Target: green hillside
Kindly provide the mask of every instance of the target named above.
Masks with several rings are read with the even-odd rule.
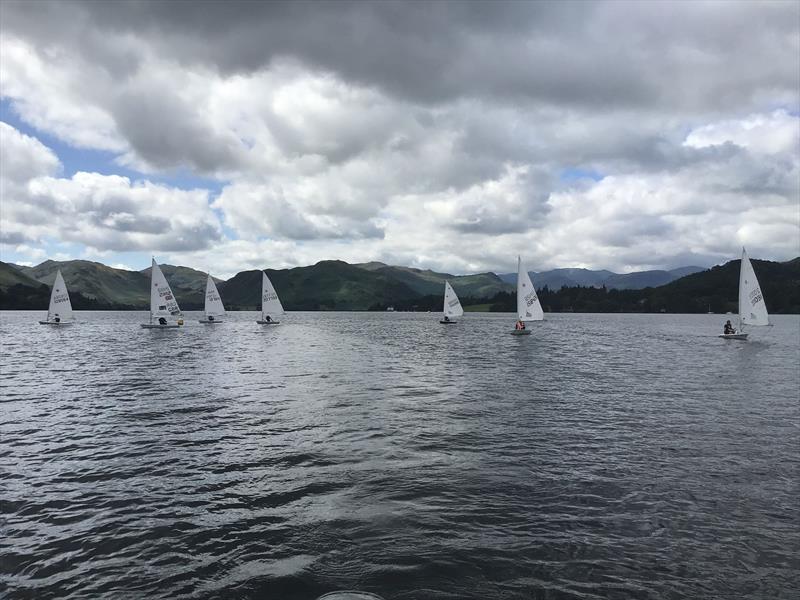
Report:
[[[341,261],[322,261],[314,265],[284,270],[266,270],[286,310],[366,310],[377,304],[415,297],[416,293],[407,286],[381,274],[362,269]],[[232,308],[255,309],[260,305],[261,271],[245,271],[218,286],[224,303]]]
[[[564,287],[557,290],[544,289],[539,291],[539,299],[547,312],[630,312],[705,313],[710,310],[715,313],[738,312],[738,288],[740,260],[735,260],[718,267],[688,275],[663,286],[632,290],[623,290],[592,287]],[[773,314],[800,314],[800,257],[784,263],[751,259],[769,312]],[[516,311],[516,294],[500,293],[491,299],[491,310],[501,312]]]
[[[110,267],[97,262],[83,260],[57,261],[48,260],[34,267],[22,267],[23,273],[41,283],[52,286],[57,269],[60,269],[71,295],[78,293],[87,298],[96,300],[99,305],[132,307],[144,309],[149,308],[150,268],[143,271],[131,271]],[[174,267],[165,264],[162,268],[181,307],[185,309],[202,308],[205,284],[205,274],[185,267]]]
[[[490,297],[498,292],[512,290],[513,286],[504,282],[494,273],[483,273],[471,275],[459,276],[414,268],[398,266],[391,266],[376,262],[353,265],[368,271],[381,274],[396,281],[404,284],[420,295],[428,295],[443,294],[444,281],[449,281],[459,296]]]
[[[27,275],[18,267],[0,261],[0,289],[6,289],[12,286],[17,285],[32,287],[37,287],[42,284],[33,278]]]

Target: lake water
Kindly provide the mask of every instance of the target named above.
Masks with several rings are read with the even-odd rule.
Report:
[[[439,314],[361,313],[288,313],[280,326],[257,326],[254,313],[233,313],[225,324],[202,327],[191,312],[183,330],[142,331],[146,313],[77,313],[82,322],[68,329],[38,326],[42,313],[0,312],[2,355],[0,379],[0,596],[17,598],[250,598],[311,600],[332,589],[355,588],[379,593],[387,599],[794,598],[800,585],[800,502],[800,316],[776,316],[772,328],[753,329],[750,342],[719,340],[724,315],[550,315],[526,337],[512,337],[513,315],[468,314],[455,326],[438,325]]]

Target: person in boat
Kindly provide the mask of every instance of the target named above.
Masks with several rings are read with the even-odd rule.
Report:
[[[55,323],[60,323],[61,320],[59,315],[57,314],[56,314],[53,319]]]
[[[525,330],[525,325],[524,321],[520,320],[518,320],[515,327],[516,330]]]
[[[163,326],[167,325],[167,322],[166,318],[162,317],[159,317],[158,321],[159,325]]]
[[[270,323],[268,322],[272,322],[272,320],[270,316],[268,315],[266,315],[264,321]]]
[[[209,322],[213,322],[214,320],[214,316],[209,314],[208,319]]]
[[[733,327],[730,320],[727,320],[724,326],[724,334],[727,335],[735,334],[737,332],[736,331]]]
[[[446,322],[450,322],[449,316],[445,315],[443,320]]]

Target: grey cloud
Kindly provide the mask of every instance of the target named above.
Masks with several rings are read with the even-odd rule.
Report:
[[[8,231],[4,229],[0,231],[0,244],[17,245],[34,241],[32,238],[21,232],[15,231]]]
[[[170,222],[165,218],[147,215],[136,215],[128,213],[118,213],[107,216],[103,215],[94,215],[93,221],[97,224],[113,229],[120,232],[130,232],[154,234],[164,234],[170,231]]]
[[[118,127],[136,152],[152,165],[164,169],[171,169],[187,163],[201,173],[210,173],[219,170],[233,170],[243,166],[244,160],[241,142],[231,134],[218,134],[212,129],[211,124],[202,122],[191,106],[186,105],[168,89],[139,88],[129,87],[120,92],[113,104],[113,114]]]
[[[68,20],[85,20],[117,37],[132,32],[146,40],[161,53],[188,63],[202,62],[226,73],[249,72],[262,69],[281,57],[294,57],[317,69],[336,73],[346,80],[379,87],[391,95],[435,104],[461,97],[481,97],[510,102],[536,101],[558,105],[624,107],[664,105],[714,109],[724,106],[749,106],[754,89],[782,90],[796,99],[800,76],[785,54],[796,50],[789,40],[797,37],[800,9],[795,2],[745,3],[665,3],[655,8],[649,3],[620,2],[566,3],[524,2],[262,2],[206,2],[194,7],[181,2],[85,2],[6,4],[8,27],[25,29],[43,40],[45,35],[60,36],[59,27]]]

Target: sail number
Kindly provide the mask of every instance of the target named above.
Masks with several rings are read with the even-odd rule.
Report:
[[[277,300],[278,298],[277,294],[274,292],[266,292],[263,296],[263,301],[268,301]]]
[[[531,292],[530,294],[525,297],[527,307],[528,306],[529,307],[533,304],[538,301],[538,300],[537,296],[535,292]]]
[[[756,288],[750,292],[750,296],[751,304],[754,305],[761,301],[762,301],[763,297],[759,288]]]

